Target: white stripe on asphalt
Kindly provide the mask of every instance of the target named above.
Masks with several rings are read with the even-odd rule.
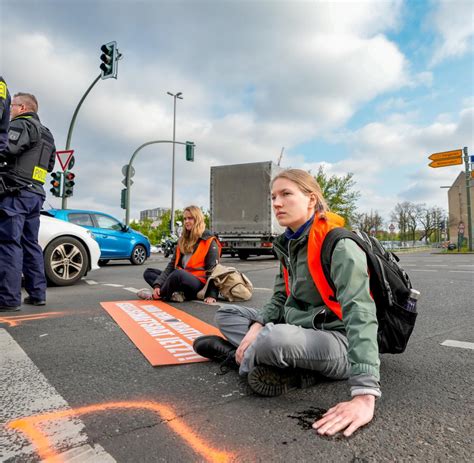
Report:
[[[104,286],[114,287],[118,287],[116,288],[120,287],[120,288],[124,286],[119,284],[106,283],[101,284]]]
[[[449,265],[445,264],[426,264],[427,267],[446,267]]]
[[[122,289],[129,291],[133,293],[136,293],[140,290],[132,287],[125,287]]]
[[[429,272],[436,272],[439,270],[429,269],[412,269],[409,271],[414,271]]]
[[[456,347],[461,348],[474,350],[474,343],[460,341],[452,340],[447,340],[443,342],[442,341],[441,345],[451,347]]]
[[[86,279],[85,282],[90,285],[98,285],[99,283],[93,280],[90,280]]]
[[[0,389],[0,422],[5,424],[9,421],[30,416],[58,410],[70,409],[67,402],[63,399],[22,349],[5,329],[0,329]],[[43,433],[47,433],[48,440],[56,448],[70,448],[63,454],[59,455],[58,461],[81,463],[98,461],[107,463],[116,461],[99,445],[92,447],[87,444],[88,439],[83,422],[76,418],[66,418],[55,421],[49,421],[46,426],[42,426]],[[3,426],[0,436],[0,448],[2,448],[2,460],[31,461],[37,457],[34,447],[24,435]]]
[[[256,290],[269,291],[273,291],[273,289],[269,288],[259,288],[255,287],[252,289]]]
[[[474,273],[474,270],[449,270],[449,272],[456,273]]]

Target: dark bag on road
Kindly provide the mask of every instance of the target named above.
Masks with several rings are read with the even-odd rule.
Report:
[[[339,239],[348,238],[356,242],[362,250],[366,253],[370,278],[370,290],[377,308],[379,353],[402,353],[405,349],[415,324],[417,313],[406,309],[412,286],[408,275],[399,263],[399,258],[393,253],[386,250],[377,239],[362,232],[348,230],[344,228],[335,228],[328,233],[323,243],[321,254],[321,262],[325,276],[334,291],[336,290],[330,276],[330,267],[333,251]]]

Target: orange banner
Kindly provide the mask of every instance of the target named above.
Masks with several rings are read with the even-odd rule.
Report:
[[[134,301],[102,302],[102,306],[122,329],[136,346],[153,366],[169,365],[200,362],[208,360],[195,353],[192,347],[193,341],[199,336],[212,334],[221,335],[218,329],[192,316],[161,301]]]

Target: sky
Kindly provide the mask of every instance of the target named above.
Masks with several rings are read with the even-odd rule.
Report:
[[[186,162],[184,146],[175,146],[175,208],[193,204],[209,208],[210,166],[277,160],[284,146],[281,166],[316,171],[321,164],[329,175],[353,173],[360,196],[358,212],[377,211],[387,222],[396,203],[408,201],[447,208],[447,190],[439,187],[452,184],[463,167],[428,168],[429,154],[466,147],[474,154],[474,63],[473,59],[474,3],[470,0],[284,1],[217,0],[204,1],[120,0],[0,0],[1,27],[0,70],[12,92],[31,92],[38,98],[40,119],[54,134],[58,151],[64,149],[72,114],[85,91],[99,73],[101,45],[115,39],[123,56],[118,65],[118,79],[99,80],[80,109],[72,136],[71,148],[75,150],[76,186],[68,208],[101,210],[123,220],[124,212],[120,207],[122,168],[141,144],[151,141],[173,139],[173,99],[167,92],[184,94],[176,108],[176,140],[195,142],[195,162]],[[135,174],[131,194],[131,218],[139,218],[139,210],[171,206],[172,144],[153,144],[141,150],[134,162]],[[61,200],[50,195],[48,179],[46,208],[61,206]]]

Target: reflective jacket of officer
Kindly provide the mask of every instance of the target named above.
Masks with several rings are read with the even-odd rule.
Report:
[[[54,167],[56,151],[54,139],[49,129],[42,125],[38,116],[35,112],[25,112],[12,119],[10,122],[8,137],[8,146],[2,155],[7,164],[4,172],[8,175],[4,175],[5,182],[9,185],[24,187],[30,191],[45,197],[45,193],[43,186],[46,181],[47,173],[52,171]]]
[[[0,76],[0,153],[2,153],[6,148],[8,144],[8,132],[10,115],[10,111],[11,97],[7,85],[4,80],[2,76]]]

